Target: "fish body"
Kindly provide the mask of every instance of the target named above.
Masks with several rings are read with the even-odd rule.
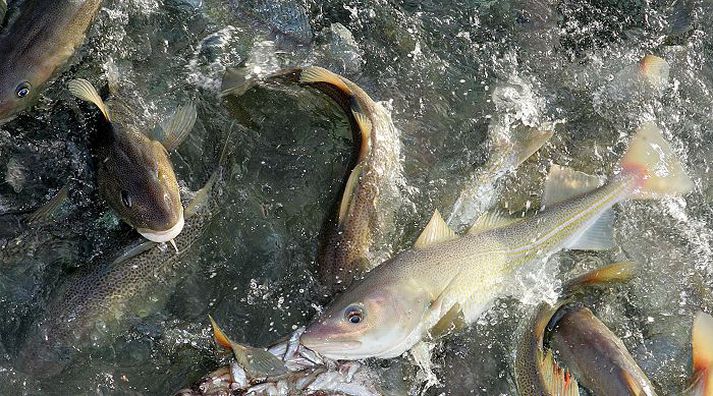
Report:
[[[101,6],[101,0],[25,0],[10,3],[7,22],[0,33],[0,109],[0,122],[8,120],[32,104],[46,85],[69,59],[83,42],[87,31]]]
[[[412,249],[405,251],[377,267],[337,298],[327,310],[308,327],[302,338],[302,344],[326,357],[334,359],[391,358],[401,355],[427,336],[430,329],[457,310],[467,324],[478,318],[497,298],[507,294],[508,285],[518,271],[540,265],[543,259],[562,249],[605,249],[612,246],[612,216],[609,209],[618,202],[630,198],[650,198],[655,195],[686,193],[693,185],[654,124],[649,122],[640,128],[622,162],[622,170],[601,188],[597,178],[554,165],[545,187],[544,208],[530,218],[516,219],[485,214],[466,235],[458,237],[436,212]]]
[[[19,357],[18,363],[22,370],[38,376],[49,377],[58,373],[74,358],[76,352],[91,344],[100,344],[128,327],[128,316],[144,317],[162,305],[163,299],[180,278],[177,273],[181,267],[183,258],[202,237],[217,210],[209,192],[216,178],[212,177],[208,184],[196,194],[196,199],[188,206],[185,230],[174,239],[177,251],[147,241],[135,247],[117,259],[99,262],[95,265],[88,265],[68,279],[53,296],[47,306],[46,316],[33,326]]]
[[[146,238],[155,242],[167,242],[176,237],[181,231],[184,225],[184,215],[177,180],[168,151],[176,148],[192,129],[196,119],[196,111],[193,105],[180,107],[172,119],[162,127],[157,128],[158,133],[151,137],[141,131],[135,122],[136,117],[128,106],[117,99],[105,103],[91,84],[85,80],[74,80],[69,83],[69,90],[76,96],[96,105],[101,112],[99,126],[92,143],[94,158],[97,170],[97,182],[101,194],[118,215]]]
[[[564,307],[564,313],[557,321],[551,337],[551,348],[557,352],[558,359],[571,370],[580,384],[595,394],[600,395],[613,395],[652,396],[656,394],[650,381],[638,365],[620,339],[586,307],[576,306]]]

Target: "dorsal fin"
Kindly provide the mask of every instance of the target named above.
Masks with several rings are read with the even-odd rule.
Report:
[[[576,380],[568,371],[561,368],[555,361],[551,350],[548,349],[541,360],[541,364],[540,371],[542,374],[545,385],[550,395],[569,396],[579,396],[579,391],[578,384]]]
[[[522,218],[513,217],[508,213],[500,209],[493,209],[495,210],[486,211],[476,220],[468,231],[469,234],[473,234],[501,227],[520,221]]]
[[[431,245],[458,238],[457,236],[449,227],[440,214],[438,210],[435,210],[429,222],[420,235],[414,245],[414,249],[422,249]]]
[[[68,85],[69,91],[76,97],[94,104],[102,113],[106,119],[111,122],[111,118],[109,112],[99,94],[91,83],[84,79],[76,79],[69,82]]]
[[[598,177],[594,176],[565,167],[553,164],[548,175],[546,180],[542,202],[542,206],[551,206],[594,190],[600,186],[600,181]]]
[[[360,178],[363,169],[363,165],[364,164],[360,163],[355,166],[350,175],[346,184],[340,205],[339,210],[338,221],[341,226],[345,220],[352,202],[354,198],[354,193],[359,182]]]

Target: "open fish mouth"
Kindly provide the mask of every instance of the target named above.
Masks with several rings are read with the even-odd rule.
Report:
[[[154,242],[160,243],[167,242],[173,239],[180,234],[184,226],[184,217],[182,213],[178,220],[174,226],[167,230],[161,231],[156,231],[148,229],[138,229],[137,227],[137,232],[147,239]]]

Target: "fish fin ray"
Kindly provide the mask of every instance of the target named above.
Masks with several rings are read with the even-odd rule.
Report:
[[[438,210],[435,210],[429,222],[416,241],[414,245],[414,249],[422,249],[434,244],[458,238],[457,236],[449,227]]]
[[[575,250],[606,250],[614,247],[613,232],[613,226],[615,217],[612,209],[608,209],[601,214],[577,239],[568,243],[564,248]]]
[[[584,287],[595,285],[612,283],[617,282],[625,282],[631,279],[634,275],[636,267],[632,262],[623,261],[604,266],[567,281],[562,287],[564,295],[568,295],[578,291]]]
[[[218,345],[225,349],[229,350],[233,350],[233,343],[219,326],[212,316],[208,315],[214,335],[214,339]]]
[[[76,79],[70,81],[68,84],[69,91],[76,97],[83,100],[94,104],[102,113],[107,121],[112,121],[107,108],[101,97],[92,84],[88,81],[84,79]]]
[[[516,168],[535,153],[553,136],[554,132],[549,126],[541,128],[529,127],[522,125],[512,132],[518,135],[511,138],[506,147],[502,147],[511,153],[512,167]]]
[[[149,250],[158,244],[152,241],[145,241],[129,249],[118,257],[113,261],[112,265],[116,265],[122,262],[124,262],[137,256]]]
[[[460,304],[456,303],[447,312],[435,325],[431,327],[429,333],[432,338],[439,338],[455,330],[463,329],[467,326],[463,314]]]
[[[68,198],[69,188],[69,183],[67,183],[46,203],[41,207],[29,215],[26,220],[28,224],[32,224],[41,221],[45,220],[52,216],[60,206],[66,202]]]
[[[512,224],[521,220],[520,218],[514,217],[505,211],[500,209],[493,209],[485,212],[476,220],[468,231],[468,234],[474,234]]]
[[[323,83],[332,85],[348,96],[354,96],[354,92],[340,76],[326,69],[316,66],[311,66],[303,69],[300,75],[300,83],[307,84],[312,84]]]
[[[638,189],[632,196],[636,199],[650,199],[665,196],[686,194],[693,189],[693,182],[686,173],[683,166],[670,146],[664,139],[661,131],[653,122],[649,121],[640,126],[632,140],[627,151],[621,161],[621,166],[624,173],[636,177],[638,184]]]
[[[265,378],[283,374],[288,371],[283,361],[266,349],[241,345],[243,348],[239,354],[234,346],[233,350],[237,360],[245,371],[253,377],[258,378]]]
[[[241,68],[227,68],[222,78],[220,96],[224,96],[231,95],[240,96],[258,84],[259,80],[255,77],[251,77],[247,69],[243,67]]]
[[[360,133],[361,145],[359,152],[359,161],[363,161],[370,152],[371,150],[371,144],[370,139],[373,125],[371,121],[365,113],[359,108],[353,104],[351,110]]]
[[[191,102],[177,109],[173,116],[161,123],[154,131],[152,138],[162,143],[166,150],[170,152],[176,149],[182,143],[192,130],[197,119],[197,112],[195,104]]]
[[[338,218],[339,225],[343,225],[343,224],[346,219],[350,207],[353,202],[354,198],[354,194],[359,183],[360,178],[363,170],[363,164],[359,162],[353,169],[347,181],[342,198],[339,209]]]
[[[574,170],[570,168],[553,164],[550,169],[545,185],[542,201],[542,206],[551,206],[592,191],[599,187],[601,183],[598,177]]]
[[[548,349],[540,361],[541,366],[539,371],[541,372],[548,392],[552,395],[569,396],[579,395],[579,390],[577,381],[568,371],[561,368],[555,361],[551,350]]]

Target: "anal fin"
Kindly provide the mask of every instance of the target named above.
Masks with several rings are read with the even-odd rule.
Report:
[[[606,250],[614,247],[613,233],[614,213],[612,209],[608,209],[600,215],[592,225],[588,228],[576,239],[567,244],[564,248],[576,250]]]

